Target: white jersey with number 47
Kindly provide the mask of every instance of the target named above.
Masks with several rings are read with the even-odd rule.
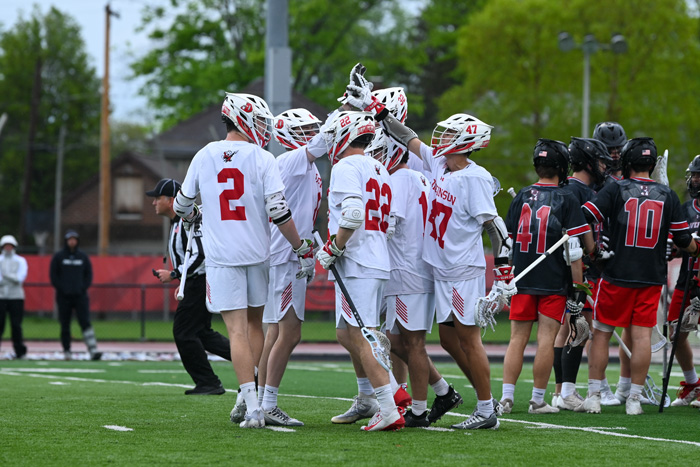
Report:
[[[442,280],[465,280],[484,273],[486,265],[482,237],[482,223],[497,217],[497,212],[493,199],[493,179],[489,172],[472,161],[463,169],[453,172],[447,169],[444,157],[434,158],[431,148],[421,143],[421,155],[425,166],[432,174],[428,221],[425,229],[423,258],[434,267],[435,278]],[[440,272],[452,269],[451,273],[442,278]]]
[[[203,208],[203,219],[202,223],[203,243],[208,265],[221,267],[250,265],[265,262],[270,256],[270,229],[265,204],[265,197],[285,190],[273,155],[252,143],[222,140],[210,143],[199,151],[192,160],[181,189],[185,197],[194,198],[200,191]]]
[[[346,197],[357,197],[361,199],[365,210],[365,219],[363,225],[354,232],[347,243],[343,258],[348,258],[362,267],[380,271],[375,277],[388,279],[390,268],[386,236],[391,208],[392,192],[390,176],[383,165],[371,157],[359,154],[345,157],[333,166],[329,189],[329,234],[337,234],[343,201]]]

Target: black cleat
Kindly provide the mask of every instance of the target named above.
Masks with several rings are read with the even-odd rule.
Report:
[[[428,413],[426,410],[422,415],[418,416],[413,414],[410,408],[404,415],[405,423],[405,427],[428,427],[431,423],[428,418]]]
[[[450,410],[462,404],[463,400],[460,394],[451,386],[449,387],[448,393],[442,396],[437,396],[434,400],[427,418],[431,424],[437,421],[446,413]]]
[[[217,386],[195,386],[195,388],[185,391],[185,395],[221,395],[226,392],[222,385]]]

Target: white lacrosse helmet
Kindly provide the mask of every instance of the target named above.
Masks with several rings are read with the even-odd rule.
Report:
[[[16,248],[17,248],[18,244],[17,241],[13,235],[4,235],[0,240],[0,248],[6,246],[4,245],[9,244]]]
[[[470,115],[460,113],[454,115],[443,121],[439,122],[433,132],[431,145],[433,150],[433,156],[438,157],[450,154],[465,154],[488,146],[491,136],[491,131],[493,127]]]
[[[374,158],[384,165],[389,172],[392,169],[401,162],[403,156],[405,151],[404,147],[397,143],[385,133],[381,127],[377,127],[375,131],[375,136],[370,145],[365,150],[365,154]]]
[[[367,112],[349,111],[339,112],[323,131],[323,135],[329,148],[328,153],[332,163],[335,164],[338,160],[338,156],[349,147],[350,144],[359,139],[363,142],[370,144],[375,136],[375,121],[372,113]]]
[[[222,107],[222,119],[230,121],[255,144],[261,147],[265,147],[269,142],[272,136],[272,121],[273,117],[266,102],[260,97],[248,94],[227,92]]]
[[[273,131],[277,141],[287,149],[296,149],[306,145],[314,135],[318,134],[322,122],[310,112],[303,108],[297,108],[284,111],[276,117],[274,122]]]
[[[386,108],[390,113],[402,123],[404,123],[407,117],[407,111],[408,107],[406,95],[402,87],[392,87],[379,90],[373,92],[373,94]]]

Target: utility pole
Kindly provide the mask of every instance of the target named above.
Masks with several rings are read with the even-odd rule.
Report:
[[[59,251],[61,245],[61,241],[63,237],[61,234],[61,216],[62,194],[62,189],[63,167],[65,147],[66,126],[65,121],[60,129],[58,146],[56,172],[55,195],[54,218],[53,251],[55,252]]]
[[[22,196],[19,221],[19,242],[24,243],[26,231],[27,216],[30,208],[30,201],[33,170],[34,149],[38,116],[38,110],[40,105],[41,93],[41,82],[42,66],[41,51],[39,47],[36,50],[37,56],[35,64],[34,76],[31,100],[27,157],[25,158],[24,173],[22,187]]]
[[[119,15],[111,10],[108,2],[105,8],[105,52],[104,73],[102,85],[102,98],[101,115],[100,138],[100,184],[99,207],[98,236],[98,251],[100,256],[107,256],[109,245],[109,238],[111,214],[111,182],[110,151],[109,100],[109,73],[110,31],[110,16],[115,15],[118,19]]]

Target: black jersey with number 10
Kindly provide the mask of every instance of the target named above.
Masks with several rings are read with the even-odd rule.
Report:
[[[666,280],[666,242],[669,232],[680,238],[688,238],[688,223],[682,211],[678,196],[668,187],[646,178],[631,178],[618,181],[604,187],[593,200],[583,206],[599,223],[608,218],[609,223],[611,248],[615,255],[605,264],[602,277],[607,281],[616,285],[627,287],[639,287],[663,284]]]
[[[580,235],[590,230],[581,210],[580,204],[574,195],[561,189],[557,185],[536,183],[521,190],[511,203],[506,219],[506,226],[513,241],[513,263],[516,275],[543,254],[562,237],[564,228],[570,236]],[[566,295],[569,281],[561,247],[517,283],[518,293],[533,295]]]

